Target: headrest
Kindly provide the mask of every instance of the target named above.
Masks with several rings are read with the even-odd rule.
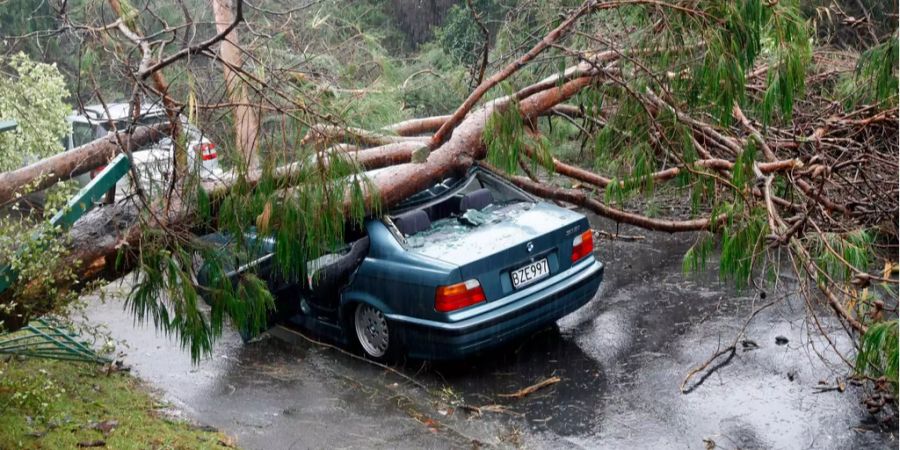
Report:
[[[426,212],[422,210],[413,210],[394,217],[393,221],[399,231],[404,235],[412,235],[427,229],[431,226],[431,222]]]
[[[463,213],[470,209],[480,210],[493,202],[493,197],[491,191],[486,188],[482,188],[464,195],[460,202],[460,212]]]

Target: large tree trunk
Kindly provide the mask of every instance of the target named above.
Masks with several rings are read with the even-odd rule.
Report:
[[[220,55],[223,62],[223,68],[226,90],[233,105],[233,115],[236,141],[244,162],[250,170],[256,169],[259,165],[257,150],[259,127],[257,112],[250,103],[246,86],[236,70],[242,67],[243,61],[239,44],[237,31],[233,28],[225,36],[220,45]],[[216,23],[217,33],[225,32],[235,19],[232,0],[211,0]]]
[[[118,136],[113,134],[68,151],[49,157],[17,170],[0,174],[0,207],[16,199],[16,194],[22,195],[45,189],[58,182],[67,180],[87,172],[104,164],[123,151],[120,141],[133,147],[141,146],[159,140],[170,130],[169,123],[150,127],[139,127],[131,134],[119,131]]]

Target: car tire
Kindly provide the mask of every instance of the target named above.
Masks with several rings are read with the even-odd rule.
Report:
[[[352,314],[350,318],[350,330],[355,338],[357,346],[365,357],[374,361],[385,362],[391,361],[397,353],[398,348],[396,333],[392,332],[390,323],[382,311],[366,303],[358,303],[352,309]]]

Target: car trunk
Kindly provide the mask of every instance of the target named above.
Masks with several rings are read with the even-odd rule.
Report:
[[[435,221],[429,229],[407,238],[407,249],[413,252],[458,266],[463,280],[477,279],[483,288],[488,301],[499,299],[517,290],[524,289],[569,268],[571,264],[572,243],[574,238],[590,227],[587,220],[580,214],[546,203],[517,202],[505,205],[492,205],[480,211],[469,210],[462,216]],[[514,287],[514,277],[520,282]],[[516,271],[522,268],[526,273]]]

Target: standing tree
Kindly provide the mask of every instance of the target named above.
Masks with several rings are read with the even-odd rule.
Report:
[[[236,13],[233,9],[231,0],[212,0],[217,32],[223,36],[220,47],[220,55],[224,76],[226,90],[233,105],[233,117],[235,133],[235,140],[242,156],[242,161],[251,170],[257,169],[259,165],[259,158],[256,150],[259,131],[259,123],[257,114],[249,100],[246,81],[242,77],[240,70],[243,66],[243,59],[237,33],[236,26],[242,19],[242,2],[238,2]]]

